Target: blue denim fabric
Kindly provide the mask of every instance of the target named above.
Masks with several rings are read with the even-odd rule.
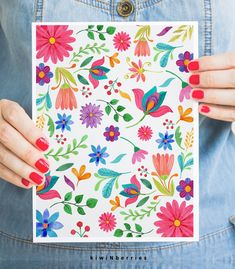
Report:
[[[0,268],[89,268],[198,268],[235,268],[235,232],[234,225],[229,222],[229,218],[235,215],[235,167],[234,163],[235,149],[235,137],[231,130],[231,123],[223,122],[200,117],[200,242],[190,243],[100,243],[32,244],[32,215],[31,192],[16,187],[0,179]],[[0,0],[0,99],[5,98],[14,100],[24,107],[31,116],[31,21],[155,21],[178,20],[195,20],[199,22],[199,52],[200,56],[220,53],[235,50],[235,33],[233,29],[235,24],[235,1],[229,0],[132,0],[135,7],[133,14],[126,18],[120,17],[116,11],[117,0],[63,0]],[[235,223],[235,218],[231,218],[231,222]]]

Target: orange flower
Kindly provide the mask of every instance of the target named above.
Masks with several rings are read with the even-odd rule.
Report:
[[[160,177],[161,179],[166,180],[169,176],[171,172],[174,162],[174,156],[172,153],[171,155],[167,154],[161,154],[160,156],[159,152],[157,155],[153,155],[152,158],[154,166],[156,170],[156,172],[154,172],[150,173],[154,176]]]
[[[115,200],[111,200],[109,201],[111,205],[113,205],[113,207],[111,209],[111,211],[114,211],[119,207],[123,208],[122,207],[120,204],[120,199],[117,195],[115,198]]]
[[[85,173],[86,167],[85,165],[82,165],[79,170],[79,173],[76,168],[72,168],[72,173],[76,176],[78,181],[77,184],[78,186],[79,181],[89,179],[91,177],[91,173],[87,172],[88,173]]]
[[[110,66],[113,67],[115,66],[115,63],[118,64],[120,63],[120,60],[116,57],[118,57],[119,53],[115,52],[117,53],[115,53],[111,56],[107,56],[109,59]]]
[[[135,44],[137,42],[137,45],[136,46],[134,55],[139,57],[140,56],[149,56],[150,54],[150,49],[148,43],[148,41],[144,38],[143,38],[139,40],[138,41],[134,41]]]
[[[180,104],[180,106],[178,106],[178,110],[180,115],[180,119],[176,122],[176,124],[180,121],[193,122],[193,117],[188,115],[192,112],[192,108],[189,108],[184,111],[183,112],[183,108]]]

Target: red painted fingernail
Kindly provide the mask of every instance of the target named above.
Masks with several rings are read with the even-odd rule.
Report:
[[[49,144],[47,140],[45,138],[41,137],[35,141],[37,142],[35,143],[37,147],[44,151],[48,149],[49,148]]]
[[[210,112],[210,108],[207,106],[203,105],[201,108],[201,112],[205,113],[209,113]]]
[[[201,90],[194,90],[192,93],[192,98],[199,99],[203,99],[204,97],[204,92]]]
[[[42,173],[46,173],[49,169],[49,165],[44,159],[40,159],[35,163],[35,167]]]
[[[195,85],[201,84],[200,83],[200,76],[197,74],[193,75],[192,74],[189,78],[189,83]]]
[[[43,182],[43,177],[38,174],[34,172],[32,172],[31,174],[30,172],[29,178],[34,182],[39,185]]]
[[[23,178],[22,179],[21,181],[23,185],[27,187],[30,183],[29,181]]]
[[[188,65],[188,70],[191,71],[195,71],[199,70],[199,62],[197,61],[191,61]]]

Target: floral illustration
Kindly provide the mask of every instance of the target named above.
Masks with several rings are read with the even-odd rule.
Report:
[[[139,26],[139,28],[135,36],[134,44],[135,43],[136,43],[135,52],[134,54],[139,57],[140,56],[149,56],[150,54],[150,50],[149,43],[147,42],[152,42],[154,41],[150,39],[150,35],[151,29],[149,25],[145,25],[147,26]]]
[[[187,206],[185,201],[180,204],[175,200],[174,199],[172,203],[168,202],[167,202],[165,207],[163,206],[160,207],[161,212],[156,214],[158,215],[157,216],[160,220],[154,222],[154,225],[158,227],[156,232],[161,234],[162,237],[191,237],[193,234],[193,205],[189,205]]]
[[[43,84],[47,84],[49,83],[51,78],[53,77],[53,73],[50,71],[50,67],[49,66],[45,66],[44,63],[40,63],[39,66],[36,67],[36,83],[37,83],[41,86],[45,85]]]
[[[159,137],[161,137],[155,141],[160,144],[158,146],[159,149],[162,148],[165,150],[170,149],[168,150],[172,150],[172,146],[171,144],[176,140],[172,139],[174,135],[175,134],[168,134],[168,132],[167,130],[165,134],[161,133],[159,133]]]
[[[69,51],[73,51],[73,47],[69,44],[75,42],[75,38],[71,36],[73,34],[73,30],[69,30],[67,25],[37,25],[36,28],[36,36],[37,40],[36,45],[37,54],[36,55],[37,59],[43,58],[44,62],[46,62],[50,59],[55,65],[58,61],[56,60],[63,61],[64,57],[69,57]]]
[[[109,59],[110,68],[111,66],[112,68],[116,65],[114,64],[120,64],[120,60],[118,58],[119,54],[120,53],[116,52],[112,55],[111,56],[107,56]]]
[[[177,66],[179,66],[179,70],[182,72],[186,72],[186,73],[190,72],[188,70],[188,65],[191,60],[193,60],[193,53],[191,53],[187,51],[183,53],[180,53],[178,56],[179,59],[176,62]]]
[[[131,43],[129,34],[125,33],[127,32],[120,31],[122,32],[119,32],[115,35],[113,39],[114,45],[115,48],[119,51],[125,51],[129,48]]]
[[[64,227],[64,225],[58,221],[57,220],[59,217],[59,213],[57,212],[53,214],[50,216],[48,209],[45,209],[43,213],[43,214],[39,211],[37,209],[36,214],[36,220],[37,218],[36,226],[36,236],[39,237],[57,237],[57,233],[53,230],[58,230]]]
[[[100,215],[99,220],[99,225],[100,229],[104,231],[105,232],[109,232],[113,231],[116,226],[116,224],[117,224],[115,215],[109,212],[105,213],[104,213]]]
[[[120,203],[120,199],[118,195],[117,197],[116,195],[115,200],[111,200],[109,201],[112,206],[111,211],[115,211],[117,208],[122,207]]]
[[[103,114],[102,109],[101,111],[99,104],[98,106],[94,104],[89,103],[84,106],[83,105],[81,111],[80,109],[81,114],[80,115],[80,120],[83,122],[81,123],[86,125],[86,129],[87,128],[89,127],[94,128],[92,127],[97,128],[97,126],[101,124],[101,122]]]
[[[103,134],[105,137],[107,141],[111,141],[112,142],[117,141],[120,135],[119,127],[115,127],[112,125],[110,126],[105,128],[105,132]]]
[[[71,131],[71,129],[70,124],[71,126],[74,122],[71,119],[72,115],[66,116],[66,114],[60,115],[62,114],[57,113],[57,116],[59,120],[55,122],[57,126],[56,125],[56,129],[61,129],[62,133],[63,132],[66,130]]]
[[[88,225],[85,226],[83,230],[83,223],[82,221],[78,221],[76,224],[77,228],[78,226],[79,231],[78,231],[74,229],[72,229],[70,233],[72,234],[70,235],[78,235],[80,237],[88,237],[87,233],[90,231],[90,226]]]
[[[185,198],[186,200],[190,200],[193,196],[193,181],[189,178],[184,179],[186,180],[182,180],[178,183],[180,184],[176,187],[176,189],[179,193],[181,198]]]
[[[143,126],[139,128],[138,131],[138,138],[139,136],[140,140],[147,141],[151,139],[152,137],[153,132],[151,128],[152,127],[147,126]]]
[[[91,145],[92,153],[89,154],[89,157],[91,157],[90,162],[89,160],[90,163],[95,162],[95,163],[97,167],[99,163],[106,164],[106,162],[105,158],[106,158],[110,155],[106,152],[107,148],[108,147],[101,148],[101,147],[99,144],[96,148],[94,145]]]

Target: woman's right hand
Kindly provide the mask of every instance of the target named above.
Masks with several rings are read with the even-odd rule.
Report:
[[[49,165],[43,155],[43,151],[47,150],[49,146],[48,142],[41,130],[37,128],[21,106],[12,101],[2,99],[0,102],[0,177],[13,184],[26,189],[30,188],[34,185],[41,185],[44,181],[44,175],[49,169]]]

